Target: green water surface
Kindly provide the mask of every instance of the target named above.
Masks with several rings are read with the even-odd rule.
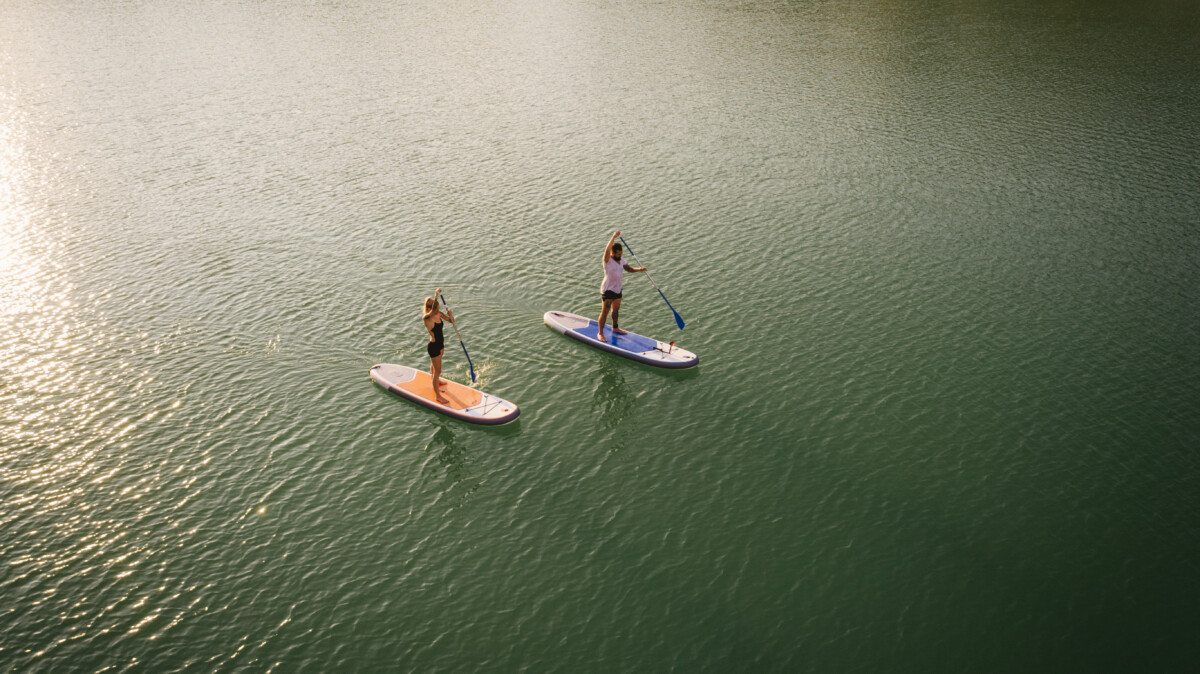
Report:
[[[7,671],[1058,672],[1190,671],[1200,655],[1200,9],[1188,2],[601,2],[95,2],[17,0],[0,5],[0,667]],[[437,285],[454,308],[482,388],[521,405],[521,419],[501,429],[476,428],[435,414],[372,386],[366,371],[378,362],[428,366],[419,307]],[[699,368],[667,373],[589,348],[542,325],[545,310],[598,315],[602,246],[618,228],[688,324],[683,332],[644,276],[627,276],[621,325],[699,353]],[[445,375],[467,382],[468,364],[449,330]]]

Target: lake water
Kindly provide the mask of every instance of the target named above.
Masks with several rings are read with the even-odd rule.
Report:
[[[675,672],[1189,671],[1200,656],[1200,8],[1193,2],[786,2],[780,1],[194,2],[11,0],[0,5],[0,666],[7,671],[388,671]],[[522,418],[501,429],[476,428],[433,413],[373,386],[367,368],[382,361],[427,367],[420,302],[442,285],[484,389],[520,404]],[[547,329],[543,311],[598,314],[602,247],[618,228],[688,325],[682,332],[644,275],[627,275],[621,325],[699,353],[699,368],[668,373],[597,351]],[[449,330],[445,375],[466,382],[468,364]]]

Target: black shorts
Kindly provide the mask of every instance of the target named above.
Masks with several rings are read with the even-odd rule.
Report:
[[[607,301],[621,299],[622,293],[618,292],[608,291],[602,291],[602,300]]]
[[[434,358],[443,354],[443,345],[433,341],[430,341],[427,345],[427,352],[430,358]]]

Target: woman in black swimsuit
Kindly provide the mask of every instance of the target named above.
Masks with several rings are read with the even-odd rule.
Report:
[[[440,311],[440,307],[437,299],[441,294],[441,288],[435,290],[435,296],[426,298],[424,303],[423,322],[431,338],[427,346],[427,352],[431,361],[431,368],[430,372],[434,390],[435,398],[439,403],[446,404],[451,402],[441,394],[441,389],[444,385],[440,378],[442,367],[442,357],[444,350],[443,319],[454,323],[453,313],[447,308],[444,314]]]

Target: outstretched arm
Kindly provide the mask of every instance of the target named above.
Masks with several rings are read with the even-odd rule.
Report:
[[[612,248],[614,243],[621,233],[620,230],[616,230],[611,237],[605,248],[602,260],[605,265],[611,259]]]
[[[635,273],[640,272],[645,272],[649,270],[645,267],[636,267],[629,265],[627,262],[624,266],[624,270]]]

